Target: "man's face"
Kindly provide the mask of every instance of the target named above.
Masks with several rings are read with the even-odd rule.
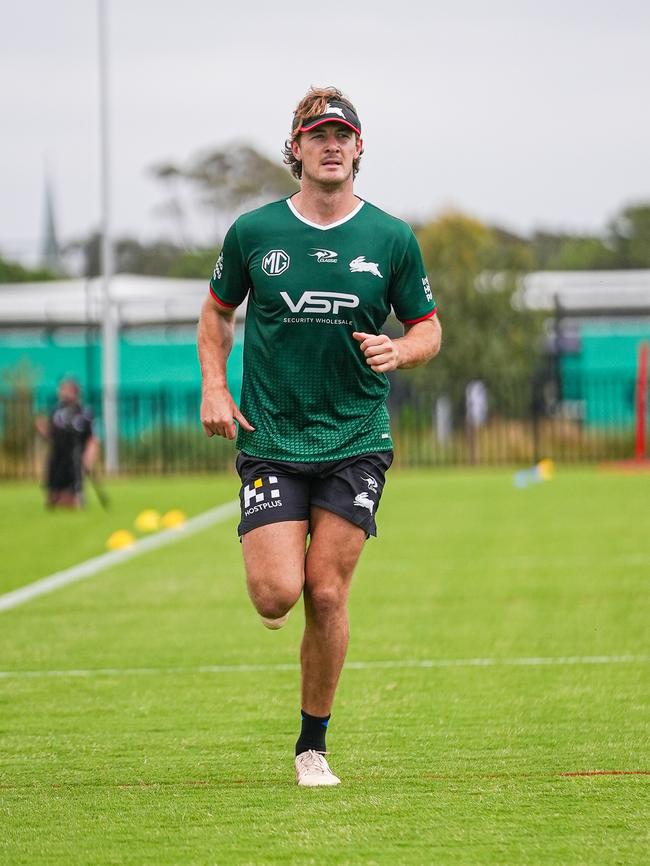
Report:
[[[352,176],[354,159],[360,155],[362,145],[361,141],[349,127],[335,122],[326,122],[307,132],[301,133],[298,139],[292,142],[292,149],[295,157],[302,161],[302,169],[303,177],[320,184],[331,186],[340,186]]]
[[[78,401],[79,397],[79,390],[77,386],[74,382],[64,381],[59,386],[58,393],[59,399],[63,402],[67,402],[74,403]]]

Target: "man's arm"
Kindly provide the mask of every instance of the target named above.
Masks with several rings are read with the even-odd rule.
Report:
[[[82,466],[86,472],[90,473],[96,461],[99,451],[100,442],[96,436],[92,435],[86,440],[82,456]]]
[[[35,428],[37,433],[44,439],[49,439],[51,434],[50,433],[50,422],[48,417],[43,415],[38,415],[34,421]]]
[[[438,354],[441,344],[442,330],[436,314],[430,318],[412,325],[404,325],[404,336],[393,340],[384,334],[374,335],[355,331],[352,336],[357,340],[369,366],[377,373],[389,372],[398,368],[408,369],[424,364]]]
[[[240,412],[227,387],[226,367],[227,359],[233,345],[235,322],[235,308],[221,307],[210,294],[204,302],[199,320],[197,341],[202,380],[201,422],[207,436],[219,435],[232,440],[236,435],[235,420],[245,429],[250,431],[255,430]]]

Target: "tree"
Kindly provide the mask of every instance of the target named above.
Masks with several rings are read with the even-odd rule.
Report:
[[[611,221],[602,235],[560,234],[539,231],[532,234],[529,244],[537,268],[543,270],[594,270],[650,268],[650,203],[637,203],[623,208]]]
[[[532,257],[524,240],[502,230],[491,229],[474,219],[458,212],[447,212],[421,228],[418,237],[432,288],[439,304],[439,314],[443,329],[443,348],[433,367],[414,371],[421,386],[444,391],[458,404],[462,401],[466,383],[472,379],[483,379],[496,402],[512,403],[514,383],[527,383],[538,361],[540,326],[539,318],[528,311],[516,309],[512,302],[520,275],[532,268]]]
[[[592,236],[576,236],[567,238],[555,255],[548,260],[546,267],[550,270],[605,270],[617,267],[615,254],[601,238]]]
[[[614,266],[620,268],[650,268],[650,203],[641,203],[627,206],[613,219],[608,228],[608,243],[613,252]]]
[[[4,283],[25,282],[33,282],[53,280],[60,278],[60,275],[53,272],[45,268],[27,268],[15,262],[10,261],[0,257],[0,284]]]
[[[151,168],[153,175],[166,186],[168,196],[164,206],[167,213],[173,217],[180,240],[185,235],[188,218],[188,210],[198,204],[199,208],[210,215],[212,236],[222,235],[235,217],[245,210],[249,210],[275,199],[290,195],[298,189],[298,184],[287,169],[263,155],[249,144],[234,142],[220,148],[196,155],[190,159],[186,166],[178,166],[168,161]]]
[[[528,242],[535,269],[542,270],[592,270],[609,269],[616,266],[612,249],[608,245],[605,238],[594,235],[588,235],[535,231]]]
[[[177,277],[203,277],[207,280],[211,274],[218,251],[218,247],[190,250],[178,246],[170,241],[160,240],[147,244],[130,237],[121,237],[114,242],[114,268],[116,273],[125,273]],[[100,274],[101,256],[101,235],[95,232],[68,245],[66,252],[80,257],[82,274],[86,277],[95,277]]]

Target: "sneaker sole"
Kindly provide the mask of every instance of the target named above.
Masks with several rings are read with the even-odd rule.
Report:
[[[325,781],[321,780],[307,781],[298,781],[298,787],[332,787],[336,786],[340,784],[340,779],[336,779],[336,781]]]

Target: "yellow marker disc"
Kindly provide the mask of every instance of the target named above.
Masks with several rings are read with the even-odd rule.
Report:
[[[131,547],[135,542],[135,537],[129,530],[121,529],[112,533],[106,541],[106,547],[110,550],[117,550]]]
[[[154,509],[146,509],[138,515],[134,523],[136,529],[141,533],[156,532],[160,527],[160,513]]]
[[[161,519],[161,525],[166,529],[182,527],[186,522],[187,518],[184,512],[178,509],[172,509],[164,514],[164,515]]]
[[[548,458],[540,461],[537,465],[539,476],[542,480],[547,481],[553,479],[555,472],[555,465],[553,460]]]

